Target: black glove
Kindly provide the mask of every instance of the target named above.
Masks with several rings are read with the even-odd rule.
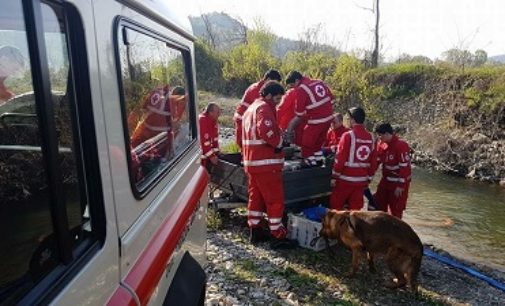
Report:
[[[274,152],[277,153],[281,153],[283,148],[281,147],[276,147],[275,149],[274,147]]]

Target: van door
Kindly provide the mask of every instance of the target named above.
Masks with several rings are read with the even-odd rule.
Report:
[[[103,134],[102,113],[93,103],[101,104],[100,96],[92,95],[91,86],[89,68],[95,66],[92,10],[89,5],[55,1],[15,1],[0,2],[0,67],[4,92],[8,92],[0,103],[0,229],[4,235],[0,242],[0,303],[28,305],[56,303],[69,304],[76,301],[97,304],[105,302],[116,287],[119,280],[117,234],[110,190],[107,183],[110,178],[107,165],[99,159],[99,150],[104,148],[104,138],[96,136]],[[91,31],[84,33],[84,27]]]
[[[101,89],[105,101],[106,131],[111,159],[111,168],[120,243],[120,262],[121,280],[136,293],[141,303],[162,303],[185,252],[200,261],[204,258],[207,175],[199,161],[199,148],[197,140],[196,113],[192,40],[178,32],[171,24],[170,14],[165,14],[160,10],[147,10],[148,6],[162,3],[162,1],[128,1],[114,2],[96,1],[94,5],[98,28],[105,30],[97,32],[97,42],[100,53],[101,80],[108,85]],[[200,290],[206,284],[204,283],[194,287]]]

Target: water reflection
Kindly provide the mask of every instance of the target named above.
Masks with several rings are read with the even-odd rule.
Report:
[[[482,263],[505,271],[505,257],[503,253],[505,249],[505,189],[501,187],[440,174],[417,168],[413,172],[413,179],[406,213],[404,219],[412,225],[424,243],[428,243],[445,250],[458,257],[472,261]]]

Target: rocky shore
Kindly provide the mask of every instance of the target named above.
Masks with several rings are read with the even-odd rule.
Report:
[[[420,167],[432,169],[454,175],[465,177],[470,179],[499,184],[505,187],[505,140],[493,140],[484,134],[467,132],[456,129],[450,132],[445,132],[435,128],[428,132],[419,130],[406,135],[414,151],[412,158],[414,163]],[[428,133],[433,136],[426,135]]]
[[[208,233],[207,244],[208,263],[206,269],[208,279],[207,286],[206,306],[227,305],[505,305],[505,293],[476,278],[425,256],[423,262],[419,279],[420,283],[420,294],[416,296],[409,291],[385,289],[384,282],[390,275],[381,258],[377,259],[378,273],[372,274],[363,266],[357,276],[351,278],[346,275],[350,265],[351,253],[338,245],[334,247],[337,257],[332,257],[325,251],[317,252],[300,248],[292,250],[272,250],[267,243],[254,246],[247,242],[247,230],[244,216],[236,211],[222,211],[217,214],[211,211],[209,215],[211,228]],[[476,266],[472,266],[504,283],[505,277],[503,273]]]

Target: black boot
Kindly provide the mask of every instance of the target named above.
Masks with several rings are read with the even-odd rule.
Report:
[[[264,230],[264,229],[260,227],[255,227],[257,228],[250,228],[249,241],[252,244],[256,244],[256,243],[268,241],[270,238],[270,237],[269,233]]]

